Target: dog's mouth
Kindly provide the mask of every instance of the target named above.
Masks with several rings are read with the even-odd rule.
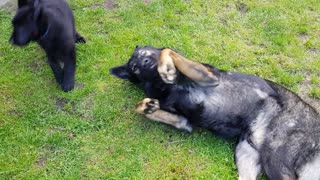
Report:
[[[150,68],[151,70],[157,67],[158,63],[155,63],[151,65]]]

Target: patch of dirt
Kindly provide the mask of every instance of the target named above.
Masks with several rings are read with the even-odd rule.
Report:
[[[246,14],[248,12],[248,8],[246,4],[238,2],[236,5],[238,11],[242,14]]]
[[[72,139],[76,137],[76,134],[72,133],[68,133],[67,136],[69,139]]]
[[[24,114],[20,111],[13,109],[14,110],[10,110],[7,112],[9,115],[13,115],[18,117],[22,117],[23,115]],[[0,124],[1,124],[1,123],[0,122]]]
[[[152,3],[152,0],[144,0],[145,5],[146,4],[148,4]]]
[[[42,69],[43,65],[35,62],[34,62],[30,64],[29,67],[33,73],[37,73],[38,72]]]
[[[56,107],[60,109],[63,109],[65,105],[66,105],[68,101],[64,98],[58,98],[56,101]]]
[[[307,50],[308,54],[309,54],[313,57],[318,57],[316,56],[320,55],[320,49],[316,48],[308,48]]]
[[[307,76],[304,81],[300,86],[298,91],[298,95],[305,101],[313,107],[320,113],[320,100],[318,99],[313,98],[309,95],[309,91],[311,87],[311,83],[310,80],[311,78]]]
[[[99,8],[100,6],[98,4],[94,3],[91,7],[92,8]]]
[[[16,11],[17,7],[17,1],[15,0],[6,0],[3,2],[0,1],[0,9],[4,9],[10,11],[12,13],[14,13]]]
[[[45,166],[47,162],[47,157],[44,156],[40,156],[38,160],[36,162],[37,165],[41,167]]]
[[[304,45],[310,38],[308,34],[304,33],[299,33],[297,36]]]
[[[6,122],[4,120],[0,120],[0,125],[4,125]]]
[[[109,154],[114,154],[112,153],[116,152],[116,149],[112,147],[108,147],[107,150],[108,155]]]
[[[111,10],[111,9],[115,9],[120,7],[119,6],[116,2],[115,4],[115,0],[105,0],[104,7]]]
[[[220,22],[225,26],[229,25],[228,24],[228,21],[224,18],[220,18]]]
[[[90,94],[90,95],[81,100],[81,102],[79,104],[78,109],[80,112],[80,118],[85,119],[93,119],[94,117],[93,111],[94,105],[94,94]]]
[[[84,88],[84,85],[82,83],[76,82],[75,83],[75,88],[79,90],[80,90]]]
[[[63,98],[57,98],[56,100],[56,104],[55,104],[58,109],[65,112],[72,113],[75,111],[75,103],[73,102],[69,102],[67,99]]]

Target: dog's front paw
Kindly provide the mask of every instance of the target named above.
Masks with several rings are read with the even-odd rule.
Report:
[[[76,39],[76,43],[86,43],[86,41],[84,37],[80,36],[79,35]]]
[[[63,83],[62,86],[63,91],[66,92],[67,92],[73,89],[74,87],[74,83]]]
[[[177,75],[177,71],[174,64],[173,59],[169,56],[171,50],[170,49],[166,49],[162,51],[161,54],[160,60],[158,66],[158,71],[161,77],[164,82],[170,84],[174,84],[176,81]]]
[[[157,99],[145,98],[144,100],[139,102],[136,106],[136,111],[141,114],[151,114],[156,111],[160,109],[160,105],[158,100]]]

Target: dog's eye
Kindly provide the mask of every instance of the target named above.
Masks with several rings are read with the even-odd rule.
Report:
[[[137,69],[136,65],[133,65],[132,70],[134,73]]]
[[[144,64],[146,64],[150,62],[150,60],[148,59],[144,59]]]

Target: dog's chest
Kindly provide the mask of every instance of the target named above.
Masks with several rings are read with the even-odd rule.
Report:
[[[216,102],[218,102],[219,97],[212,94],[213,93],[208,93],[206,89],[198,88],[183,88],[176,92],[176,99],[179,105],[180,109],[183,109],[186,113],[194,115],[196,114],[201,117],[202,117],[205,112],[209,109],[213,111],[217,105],[216,106]]]

